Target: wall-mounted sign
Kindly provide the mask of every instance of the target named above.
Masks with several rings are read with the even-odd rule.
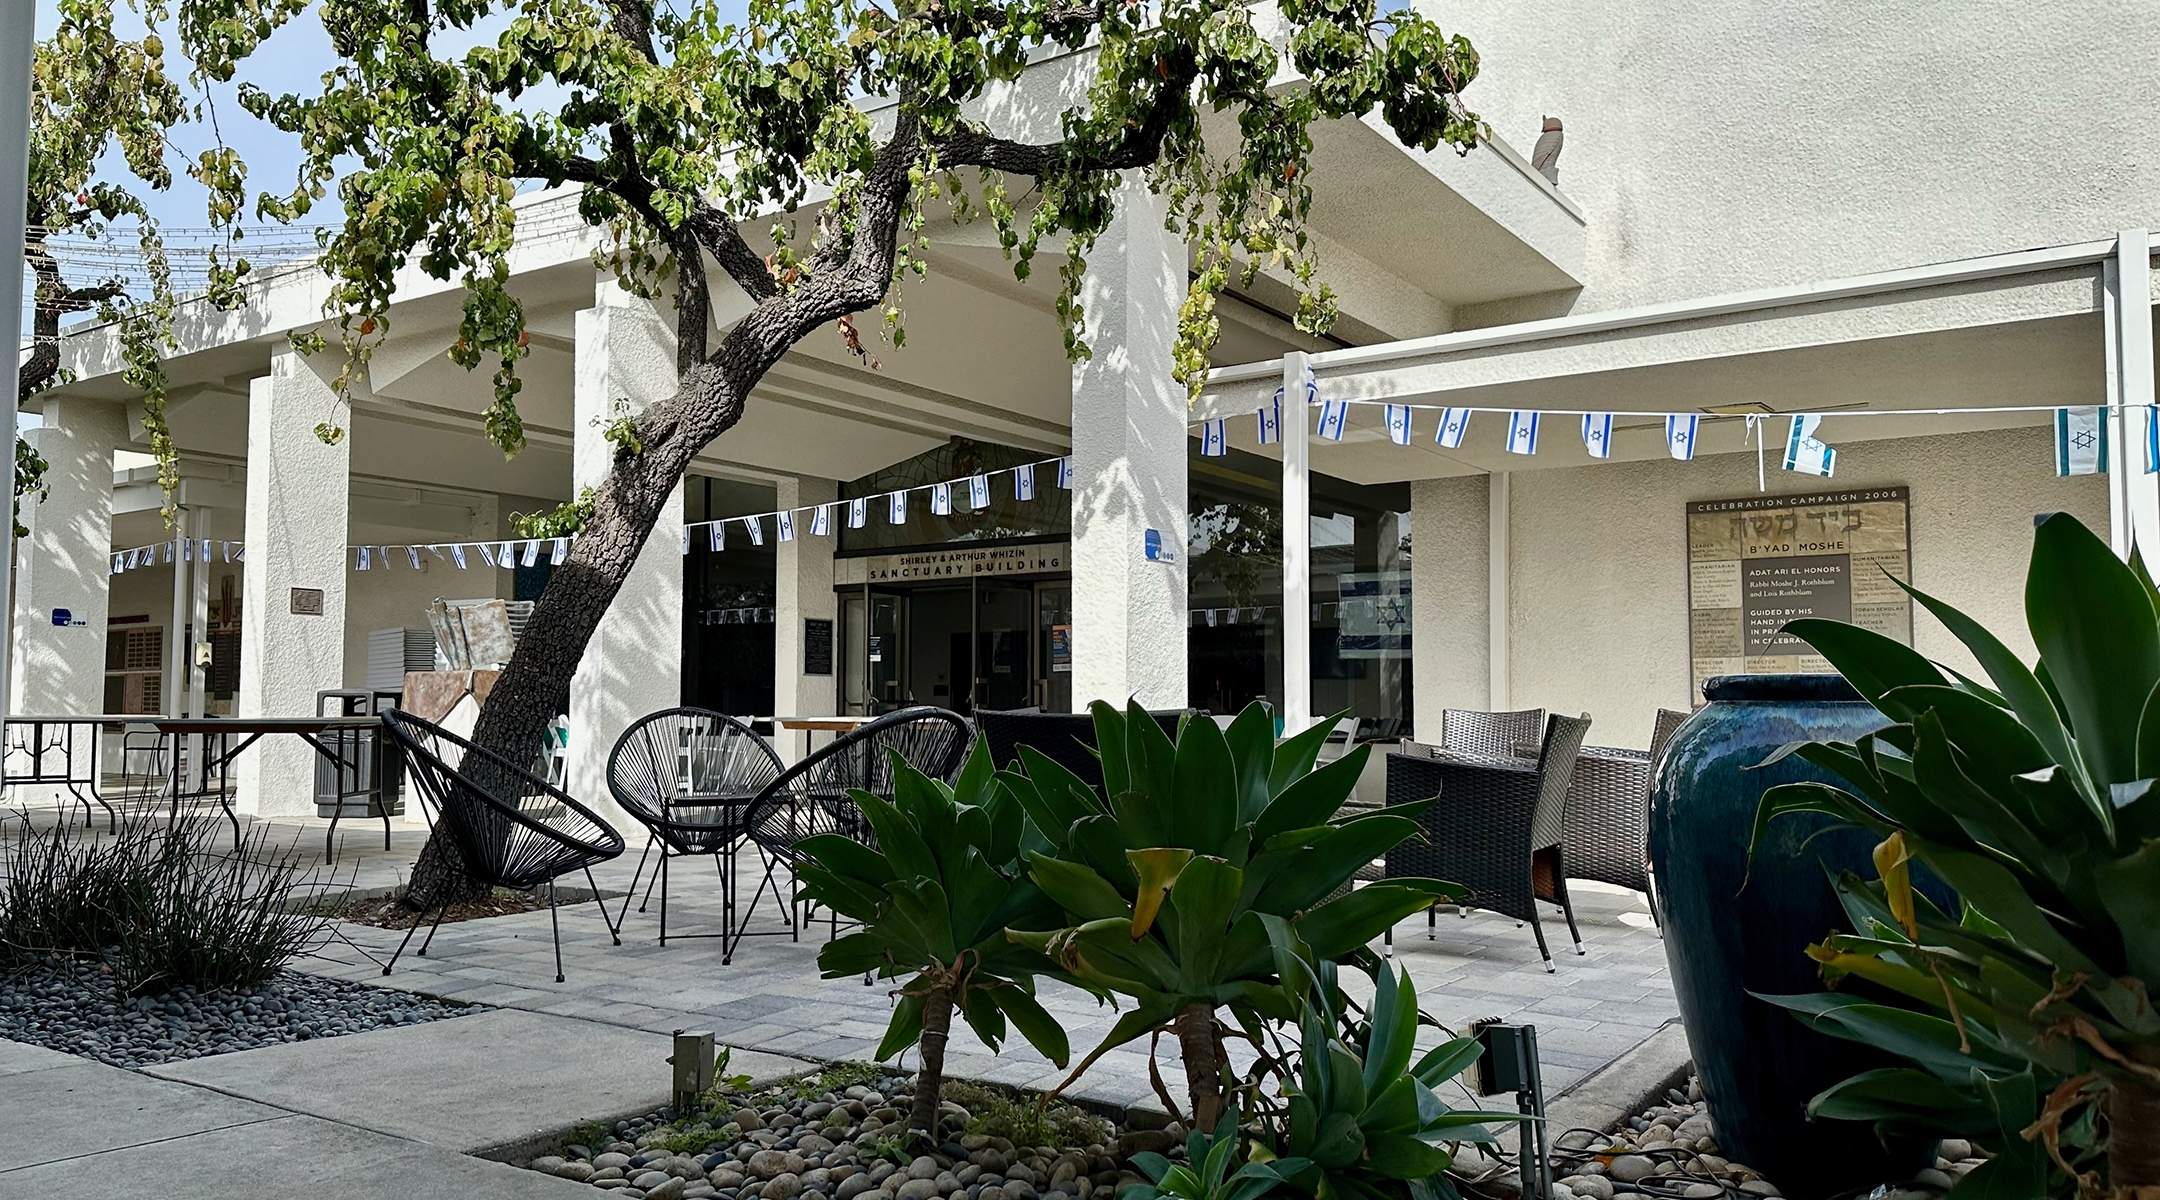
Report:
[[[1014,546],[960,546],[897,554],[835,559],[835,586],[842,587],[890,583],[923,583],[947,580],[964,581],[972,577],[1061,573],[1070,570],[1070,544],[1061,542]]]
[[[804,675],[829,676],[833,673],[834,622],[828,619],[806,618],[804,622]]]
[[[319,616],[324,614],[324,590],[315,588],[292,588],[290,595],[290,612],[295,615],[310,615]]]
[[[1909,645],[1912,639],[1911,601],[1893,580],[1910,580],[1909,491],[1903,486],[1788,496],[1763,496],[1688,504],[1689,636],[1694,688],[1714,676],[1747,673],[1835,673],[1831,665],[1804,643],[1781,632],[1786,623],[1809,616],[1851,622]]]
[[[1346,573],[1339,576],[1339,617],[1338,654],[1343,659],[1389,659],[1409,657],[1411,636],[1410,605],[1411,578],[1406,570],[1367,573]]]

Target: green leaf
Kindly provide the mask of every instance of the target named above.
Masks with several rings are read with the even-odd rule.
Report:
[[[2138,732],[2137,772],[2140,779],[2149,779],[2160,775],[2160,684],[2156,684],[2154,690],[2149,693],[2141,710]],[[2118,785],[2127,781],[2113,781]]]
[[[873,1057],[880,1061],[888,1059],[917,1043],[921,1037],[924,1000],[923,977],[918,976],[903,992],[895,1008],[884,1037]]]
[[[1441,1173],[1452,1164],[1452,1156],[1445,1150],[1401,1134],[1378,1134],[1367,1138],[1367,1165],[1372,1171],[1389,1178],[1405,1180],[1423,1178]]]
[[[1174,784],[1169,794],[1172,835],[1170,843],[1204,853],[1218,854],[1238,821],[1239,800],[1235,767],[1222,730],[1211,720],[1188,721],[1174,748]]]
[[[817,834],[796,843],[799,852],[837,874],[849,877],[879,890],[896,877],[884,854],[853,840],[834,834]]]
[[[1130,771],[1125,720],[1116,708],[1102,700],[1095,700],[1089,706],[1096,732],[1096,744],[1101,762],[1103,775],[1103,795],[1114,797],[1133,790],[1135,785]]]
[[[1473,1037],[1457,1037],[1428,1051],[1412,1069],[1412,1074],[1428,1088],[1436,1088],[1470,1067],[1483,1054],[1483,1046]]]
[[[1164,899],[1194,856],[1190,849],[1178,847],[1127,850],[1126,857],[1136,879],[1136,894],[1131,910],[1131,937],[1136,940],[1144,936],[1152,927]]]
[[[1418,1018],[1417,996],[1406,970],[1399,975],[1382,968],[1375,976],[1376,992],[1370,1008],[1371,1034],[1365,1053],[1363,1081],[1367,1094],[1377,1094],[1388,1081],[1402,1079],[1413,1052]]]
[[[1810,1100],[1806,1110],[1810,1118],[1875,1121],[1898,1118],[1919,1118],[1963,1124],[1986,1113],[1978,1099],[1932,1073],[1910,1068],[1885,1068],[1860,1073],[1831,1086]]]
[[[2058,513],[2043,521],[2036,533],[2026,589],[2027,624],[2063,702],[2076,743],[2094,783],[2101,785],[2137,779],[2138,724],[2145,702],[2160,682],[2160,622],[2143,584],[2089,529],[2068,514]]]
[[[1242,872],[1221,859],[1196,855],[1186,864],[1170,890],[1170,939],[1180,964],[1181,987],[1190,992],[1199,992],[1219,981],[1218,970],[1243,882]]]
[[[1945,685],[1942,672],[1910,646],[1853,624],[1825,619],[1805,618],[1787,623],[1784,631],[1806,642],[1831,662],[1864,698],[1880,707],[1881,696],[1893,689],[1913,685]]]
[[[849,795],[865,813],[877,837],[879,849],[890,865],[896,879],[935,878],[941,873],[937,859],[914,825],[892,804],[866,791],[852,790]]]
[[[1309,728],[1281,741],[1276,747],[1270,773],[1269,789],[1271,795],[1279,798],[1292,784],[1309,774],[1328,735],[1346,713],[1338,713],[1319,721]]]
[[[1333,1169],[1342,1167],[1357,1160],[1365,1148],[1365,1140],[1353,1117],[1348,1112],[1336,1111],[1327,1114],[1320,1120],[1309,1155],[1312,1160],[1324,1168]]]
[[[2022,1065],[2005,1057],[1986,1056],[1985,1047],[1975,1042],[1975,1055],[1961,1053],[1961,1039],[1957,1027],[1946,1019],[1830,993],[1786,996],[1757,995],[1760,1000],[1791,1010],[1812,1028],[1892,1053],[1912,1061],[1947,1080],[1963,1080],[1975,1067],[1992,1065],[2007,1072]]]
[[[1247,705],[1231,723],[1224,736],[1235,767],[1239,823],[1251,823],[1263,812],[1272,796],[1270,788],[1270,770],[1275,755],[1273,723],[1264,705],[1256,701]]]
[[[1030,858],[1031,877],[1043,891],[1080,922],[1114,918],[1131,919],[1133,908],[1099,874],[1082,865],[1039,855]]]
[[[2160,841],[2148,841],[2134,853],[2099,864],[2094,870],[2094,884],[2100,900],[2122,935],[2124,952],[2130,974],[2147,981],[2160,980]]]
[[[1436,900],[1453,899],[1451,892],[1420,886],[1414,880],[1392,879],[1362,887],[1310,910],[1294,924],[1298,932],[1318,959],[1339,959],[1364,946],[1394,924],[1426,908]]]
[[[1279,791],[1254,824],[1254,840],[1261,844],[1285,832],[1324,824],[1334,817],[1354,790],[1369,758],[1371,746],[1362,745],[1318,770],[1297,779]]]
[[[992,993],[997,1003],[1026,1041],[1061,1069],[1066,1068],[1070,1055],[1070,1049],[1066,1033],[1058,1019],[1041,1006],[1034,996],[1019,986],[1008,984],[994,989]]]

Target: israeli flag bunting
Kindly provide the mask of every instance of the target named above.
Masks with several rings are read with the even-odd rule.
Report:
[[[2102,408],[2087,406],[2055,409],[2056,470],[2059,476],[2105,473],[2109,449],[2105,412]]]
[[[414,546],[405,546],[410,569],[417,571],[421,569],[421,562],[418,548]]]
[[[1506,446],[1507,452],[1520,455],[1534,455],[1537,451],[1540,413],[1533,411],[1513,411],[1510,415]]]
[[[1669,454],[1675,461],[1690,461],[1694,457],[1701,416],[1692,414],[1671,414],[1666,417],[1666,438]]]
[[[867,498],[856,498],[850,501],[848,527],[860,529],[865,526],[867,518]]]
[[[230,563],[233,559],[232,543],[228,540],[221,543],[221,551],[224,562]]]
[[[245,562],[245,547],[243,543],[234,551],[232,561],[237,562]]]
[[[1262,445],[1276,444],[1280,442],[1281,414],[1281,391],[1278,387],[1273,401],[1269,406],[1257,410],[1257,442]]]
[[[538,540],[529,540],[525,542],[520,560],[520,565],[528,568],[536,565],[538,556],[539,544]]]
[[[1601,459],[1610,457],[1613,415],[1609,413],[1585,413],[1582,419],[1582,436],[1589,456]]]
[[[1323,403],[1318,426],[1318,435],[1326,440],[1341,441],[1344,437],[1348,408],[1347,402],[1339,400],[1330,400]]]
[[[565,562],[569,551],[570,541],[569,537],[556,537],[553,541],[550,557],[550,566],[560,566]]]
[[[977,474],[969,478],[969,507],[976,510],[986,509],[990,503],[990,486],[987,474]]]
[[[1070,490],[1071,486],[1071,465],[1069,456],[1057,459],[1056,476],[1056,483],[1059,488]]]
[[[117,575],[123,569],[121,564],[124,556],[115,554],[109,574]]]
[[[1788,441],[1783,464],[1784,470],[1826,477],[1834,475],[1836,450],[1813,436],[1822,421],[1821,415],[1795,414],[1791,420]]]
[[[1390,404],[1385,407],[1385,422],[1391,439],[1395,444],[1406,446],[1410,444],[1412,433],[1412,409],[1407,405]]]
[[[820,504],[813,509],[810,530],[811,536],[826,537],[830,535],[831,504]]]
[[[160,545],[159,549],[161,561],[167,564],[173,562],[174,550],[174,542],[167,542]]]
[[[182,561],[187,562],[193,562],[193,539],[189,538],[182,538]]]
[[[450,548],[452,558],[456,567],[461,570],[467,569],[468,564],[464,544],[453,544]]]
[[[498,546],[497,563],[501,568],[510,569],[514,564],[514,554],[511,542],[505,541]]]
[[[707,527],[708,533],[708,550],[715,552],[724,551],[725,544],[724,522],[711,522]]]
[[[743,522],[746,526],[750,542],[754,546],[762,546],[764,542],[762,523],[762,518],[758,516],[743,517]]]
[[[889,523],[895,525],[904,524],[907,518],[907,491],[903,489],[891,492],[888,496],[888,515]]]
[[[1035,496],[1034,464],[1026,464],[1013,469],[1016,500],[1026,502],[1034,500]]]
[[[1201,442],[1201,455],[1208,457],[1219,457],[1227,454],[1225,419],[1215,419],[1203,422]]]
[[[931,509],[934,515],[949,516],[952,512],[952,488],[950,482],[940,482],[931,487]]]
[[[359,546],[357,557],[357,570],[364,571],[371,569],[370,554],[370,546]]]
[[[1451,408],[1443,409],[1440,425],[1436,433],[1435,442],[1443,448],[1456,449],[1461,448],[1472,414],[1471,408]]]
[[[498,565],[492,544],[482,543],[476,546],[484,561],[488,566],[493,567]]]
[[[776,514],[776,525],[778,541],[782,543],[792,542],[794,538],[794,523],[792,511],[783,510]]]

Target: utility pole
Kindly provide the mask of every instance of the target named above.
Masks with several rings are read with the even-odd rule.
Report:
[[[19,379],[27,196],[31,82],[35,40],[35,0],[0,0],[0,79],[0,330],[9,349],[6,388],[16,392]],[[14,494],[18,399],[10,395],[0,409],[0,495],[10,502],[10,519],[0,521],[0,604],[7,606],[0,618],[0,716],[6,713],[10,700],[13,598],[13,541],[12,498]]]

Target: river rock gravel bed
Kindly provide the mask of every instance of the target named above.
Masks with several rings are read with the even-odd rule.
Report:
[[[47,959],[0,976],[0,1037],[78,1055],[121,1068],[136,1068],[283,1043],[343,1035],[460,1016],[485,1010],[481,1007],[284,971],[254,990],[205,992],[184,987],[162,994],[133,997],[123,995],[110,968],[93,960]]]

